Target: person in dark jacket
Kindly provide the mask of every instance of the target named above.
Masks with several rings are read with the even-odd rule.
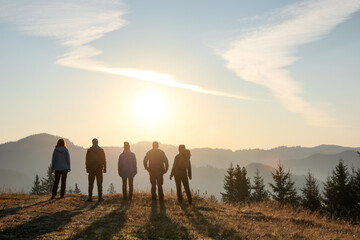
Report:
[[[122,179],[122,183],[123,199],[127,201],[127,180],[129,183],[129,200],[132,200],[133,192],[133,179],[134,177],[137,173],[137,166],[136,157],[134,153],[130,151],[130,145],[128,142],[124,142],[124,149],[123,153],[120,154],[118,161],[118,171],[119,175]]]
[[[60,198],[64,198],[65,193],[66,183],[67,174],[70,170],[70,157],[69,152],[66,146],[64,139],[58,139],[57,143],[53,152],[52,158],[52,162],[51,167],[52,167],[52,171],[55,171],[55,180],[53,186],[51,199],[54,199],[57,193],[57,191],[60,179],[61,177],[61,185]]]
[[[192,200],[191,191],[190,192],[188,177],[191,181],[192,177],[192,173],[191,168],[190,157],[191,155],[189,150],[185,148],[185,145],[179,145],[179,154],[175,157],[173,165],[170,176],[170,181],[174,175],[175,179],[175,180],[177,192],[177,196],[178,202],[182,203],[183,199],[182,193],[181,184],[182,183],[185,189],[185,190],[189,204],[192,204]]]
[[[93,187],[95,179],[96,178],[98,193],[98,201],[103,201],[102,195],[102,191],[103,173],[106,173],[106,161],[105,154],[104,150],[100,147],[98,145],[98,140],[95,138],[92,140],[93,146],[88,149],[86,155],[86,170],[88,174],[88,178],[89,184],[88,192],[89,196],[87,201],[90,202],[92,201],[92,197]]]
[[[156,185],[158,188],[158,192],[159,200],[162,201],[164,200],[163,187],[162,189],[163,179],[163,175],[167,172],[169,167],[168,160],[165,154],[162,150],[159,149],[159,144],[155,141],[152,145],[153,148],[147,152],[143,162],[145,169],[149,172],[150,178],[151,188],[152,200],[156,200]]]

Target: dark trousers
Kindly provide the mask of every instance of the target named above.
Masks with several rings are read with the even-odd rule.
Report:
[[[189,184],[187,176],[175,176],[175,180],[177,191],[177,197],[179,202],[181,202],[183,201],[182,190],[181,183],[183,184],[187,197],[188,201],[191,205],[192,201],[192,199],[191,192],[189,186]]]
[[[158,192],[159,200],[163,200],[164,198],[163,190],[162,186],[163,182],[163,174],[150,174],[151,189],[152,199],[155,200],[156,200],[156,185],[158,189]]]
[[[67,170],[63,170],[59,171],[60,170],[55,170],[55,180],[53,186],[52,193],[52,197],[54,197],[56,196],[59,183],[61,177],[61,189],[60,196],[63,197],[64,197],[66,187],[66,183],[67,175],[68,171]]]
[[[99,171],[95,172],[89,172],[88,177],[89,186],[88,190],[89,198],[93,197],[92,196],[93,189],[94,183],[95,178],[96,178],[98,193],[98,198],[102,198],[102,189],[103,175],[102,171]]]
[[[133,190],[133,178],[126,178],[122,177],[122,186],[123,198],[126,199],[127,199],[127,180],[129,183],[129,199],[132,200]]]

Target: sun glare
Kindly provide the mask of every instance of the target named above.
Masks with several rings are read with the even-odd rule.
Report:
[[[153,125],[160,124],[163,119],[164,119],[165,113],[165,103],[163,98],[158,94],[152,91],[147,91],[139,96],[135,101],[135,114],[138,122],[148,125]]]

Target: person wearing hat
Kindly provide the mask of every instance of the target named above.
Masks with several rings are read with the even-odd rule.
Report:
[[[103,201],[102,195],[102,191],[103,173],[106,173],[106,161],[105,154],[104,150],[100,147],[98,145],[98,139],[94,138],[92,141],[92,147],[91,147],[87,150],[86,157],[86,170],[88,174],[88,180],[89,184],[88,193],[89,195],[87,201],[90,202],[92,201],[92,197],[93,187],[95,179],[96,178],[98,193],[98,201]]]
[[[122,185],[123,199],[125,200],[129,199],[130,201],[132,200],[133,192],[133,181],[134,177],[137,173],[137,166],[136,157],[134,153],[130,151],[130,145],[128,142],[124,142],[124,149],[122,153],[120,155],[118,161],[118,171],[119,175],[122,179]],[[127,181],[129,184],[129,195],[127,195]]]

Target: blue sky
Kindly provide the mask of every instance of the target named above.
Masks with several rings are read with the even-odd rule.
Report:
[[[46,132],[70,138],[77,144],[87,146],[94,136],[98,137],[104,145],[121,145],[122,141],[158,140],[165,143],[178,144],[184,143],[192,147],[219,147],[235,149],[250,148],[267,148],[283,145],[295,145],[312,146],[325,143],[352,146],[358,146],[358,138],[360,131],[359,97],[360,55],[360,1],[354,0],[341,1],[329,0],[303,1],[67,1],[2,1],[0,13],[0,61],[2,68],[0,75],[0,110],[2,114],[0,121],[0,142],[14,140],[30,134]]]

